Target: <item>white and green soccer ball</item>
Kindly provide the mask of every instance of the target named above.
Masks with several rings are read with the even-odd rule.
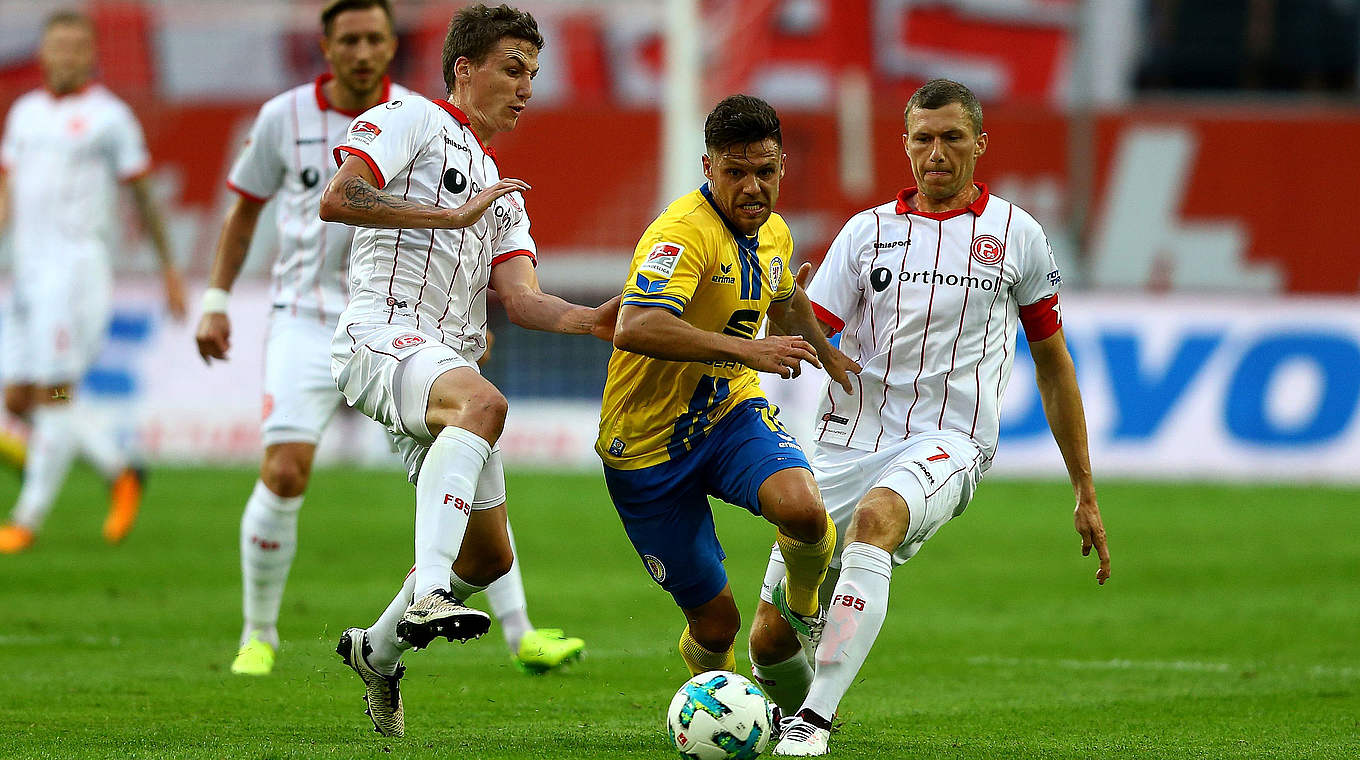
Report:
[[[751,760],[758,757],[768,744],[771,735],[772,705],[756,685],[741,675],[724,671],[710,671],[691,678],[679,689],[670,704],[667,714],[667,726],[670,738],[682,757],[697,760]]]

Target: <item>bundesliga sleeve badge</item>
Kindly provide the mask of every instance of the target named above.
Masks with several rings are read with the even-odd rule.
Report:
[[[652,247],[638,271],[657,275],[664,278],[671,277],[678,261],[684,250],[684,246],[669,242],[659,242]]]

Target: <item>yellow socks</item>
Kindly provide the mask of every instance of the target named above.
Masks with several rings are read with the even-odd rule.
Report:
[[[735,670],[735,661],[734,646],[730,646],[725,652],[717,653],[706,649],[693,639],[687,624],[682,633],[678,647],[680,653],[692,675],[698,675],[705,672],[715,670],[722,670],[731,672]]]
[[[825,576],[836,542],[836,528],[828,515],[826,533],[817,543],[805,543],[788,536],[781,531],[777,531],[776,542],[786,566],[787,598],[790,608],[797,614],[807,616],[816,614],[818,607],[818,589]]]

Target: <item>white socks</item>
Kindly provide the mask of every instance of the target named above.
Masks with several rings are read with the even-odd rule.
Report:
[[[32,431],[29,441],[22,486],[13,513],[13,522],[36,532],[40,529],[68,473],[78,445],[77,416],[69,403],[40,404],[32,411]]]
[[[859,672],[882,626],[887,610],[892,563],[890,553],[880,548],[860,541],[846,545],[842,553],[842,570],[827,611],[826,623],[816,654],[816,673],[807,697],[802,706],[829,720],[834,717],[839,703]]]
[[[785,661],[770,665],[762,665],[752,660],[752,672],[757,682],[770,698],[778,705],[785,715],[793,715],[801,705],[813,680],[813,669],[801,649]]]
[[[282,498],[271,491],[258,479],[241,518],[240,548],[243,589],[244,628],[242,634],[243,645],[253,630],[263,640],[276,648],[279,644],[276,626],[285,584],[296,551],[298,515],[303,497]]]
[[[127,452],[119,444],[115,430],[106,417],[97,410],[81,404],[78,398],[75,404],[80,417],[80,422],[74,429],[81,454],[107,479],[111,481],[130,465]]]
[[[491,444],[466,429],[449,426],[442,430],[430,447],[419,472],[416,488],[415,550],[415,598],[421,598],[436,590],[448,590],[450,570],[461,547],[481,471],[491,453]]]
[[[509,524],[507,522],[507,531],[515,558],[509,571],[486,588],[486,595],[493,613],[501,627],[505,642],[511,654],[518,654],[520,641],[525,634],[533,629],[527,614],[527,605],[519,563],[519,556]]]
[[[393,675],[403,653],[411,648],[410,644],[396,637],[396,626],[413,600],[416,575],[413,571],[407,575],[402,588],[376,621],[367,630],[369,643],[373,651],[368,657],[369,662],[378,672],[388,675]]]

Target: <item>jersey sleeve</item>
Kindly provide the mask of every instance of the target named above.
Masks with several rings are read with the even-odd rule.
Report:
[[[116,174],[122,181],[128,181],[146,173],[150,167],[150,159],[142,129],[131,109],[121,103],[112,122],[111,157]]]
[[[497,200],[497,203],[509,205],[515,220],[504,235],[500,237],[493,252],[491,267],[518,256],[527,256],[533,264],[537,266],[537,256],[536,245],[530,234],[530,221],[520,193],[513,192]]]
[[[841,331],[856,309],[861,296],[859,248],[856,231],[858,225],[853,217],[838,233],[808,288],[808,295],[812,303],[814,312],[820,321],[834,328],[835,333]]]
[[[350,155],[361,158],[374,174],[377,188],[381,189],[415,157],[422,143],[430,138],[431,132],[425,128],[428,112],[414,99],[389,102],[364,112],[352,122],[343,143],[334,150],[337,167]]]
[[[1053,335],[1061,326],[1061,313],[1058,303],[1058,294],[1061,284],[1061,275],[1049,243],[1041,228],[1035,223],[1031,232],[1025,237],[1021,246],[1020,275],[1013,291],[1019,305],[1019,316],[1028,341],[1035,342]]]
[[[708,266],[712,255],[698,230],[686,225],[670,225],[659,229],[649,229],[637,245],[622,296],[621,305],[660,307],[681,316]]]
[[[271,108],[268,103],[261,111],[253,124],[245,146],[233,164],[228,177],[228,186],[237,193],[253,201],[262,202],[273,196],[283,184],[286,169],[280,150],[284,125],[278,109]]]
[[[10,172],[16,164],[18,157],[18,138],[15,128],[15,124],[18,118],[16,114],[20,107],[20,103],[16,103],[7,112],[3,128],[3,134],[0,134],[0,171]]]

